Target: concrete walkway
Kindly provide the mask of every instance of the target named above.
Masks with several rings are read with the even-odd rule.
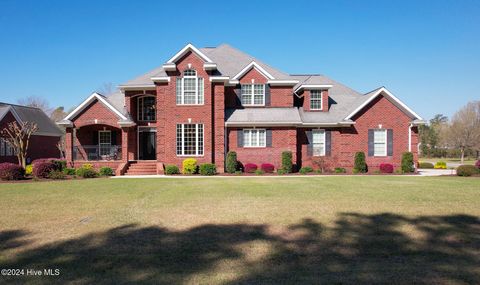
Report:
[[[221,179],[224,178],[228,179],[235,178],[241,178],[245,179],[252,178],[287,178],[328,177],[343,177],[347,176],[354,177],[370,177],[375,175],[249,175],[245,176],[243,175],[219,176],[221,175],[213,176],[206,176],[194,175],[190,176],[174,175],[128,175],[126,176],[113,176],[110,178],[117,179],[146,178],[157,178],[180,179],[188,179],[211,178]],[[419,169],[419,174],[415,175],[391,175],[397,177],[416,177],[431,176],[452,175],[456,174],[455,170],[423,169]]]

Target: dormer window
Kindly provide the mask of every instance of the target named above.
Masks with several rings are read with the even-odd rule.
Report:
[[[323,109],[322,102],[322,91],[320,90],[311,90],[310,93],[310,110],[321,110]]]
[[[176,85],[176,105],[204,105],[204,82],[203,78],[198,77],[196,71],[192,69],[188,69],[183,72],[183,77],[177,78]]]
[[[242,105],[247,106],[264,106],[265,104],[265,85],[263,84],[241,84]]]

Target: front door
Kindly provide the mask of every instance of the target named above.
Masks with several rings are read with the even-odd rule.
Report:
[[[138,153],[138,159],[141,160],[156,160],[156,132],[154,128],[139,128],[138,139],[139,146]]]

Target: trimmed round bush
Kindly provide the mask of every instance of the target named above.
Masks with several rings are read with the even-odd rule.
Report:
[[[193,174],[197,173],[198,166],[197,165],[197,160],[193,158],[188,158],[182,161],[182,170],[183,174]]]
[[[299,172],[302,174],[305,174],[313,172],[313,168],[308,166],[300,168]]]
[[[283,151],[282,154],[282,169],[287,173],[291,173],[293,170],[292,156],[292,152],[290,151]]]
[[[480,160],[477,160],[475,164],[475,165],[479,170],[480,168]]]
[[[413,153],[411,152],[406,152],[402,154],[402,158],[401,165],[402,172],[407,173],[414,172],[414,168]]]
[[[96,172],[91,164],[84,164],[84,165],[76,170],[76,175],[85,178],[96,178],[98,175],[98,173]]]
[[[50,172],[48,177],[51,179],[58,180],[65,179],[66,177],[65,173],[63,171],[57,170],[53,170]]]
[[[447,169],[447,165],[446,162],[440,161],[439,161],[435,163],[434,168],[435,169]]]
[[[26,166],[25,171],[25,175],[32,175],[33,171],[33,166],[34,165],[30,164]]]
[[[235,173],[235,170],[236,172],[238,168],[237,153],[233,151],[229,151],[227,154],[226,161],[226,172],[229,173]]]
[[[99,174],[102,176],[113,176],[114,174],[114,172],[112,168],[108,167],[101,167],[99,170]]]
[[[346,173],[346,169],[341,167],[336,167],[335,169],[335,173]]]
[[[63,172],[67,175],[75,175],[76,173],[76,172],[75,168],[67,168],[63,169]]]
[[[175,165],[166,165],[165,168],[165,174],[170,175],[180,174],[180,172],[179,168]]]
[[[50,172],[54,170],[56,170],[55,167],[54,163],[46,161],[42,162],[38,162],[38,161],[33,164],[33,175],[38,178],[49,178]]]
[[[60,170],[60,171],[66,168],[67,163],[66,160],[64,160],[56,158],[40,158],[42,159],[37,159],[32,162],[32,165],[34,165],[38,163],[47,162],[53,163],[54,165],[55,170]]]
[[[456,171],[458,176],[462,176],[466,177],[478,174],[480,173],[479,169],[476,166],[472,165],[462,165],[458,167]]]
[[[22,167],[17,164],[11,163],[0,163],[0,179],[3,180],[19,180],[23,178],[24,178],[25,171]]]
[[[275,168],[273,164],[267,163],[262,163],[260,168],[263,172],[268,173],[273,173]]]
[[[382,163],[381,165],[380,163],[379,169],[381,173],[393,173],[394,171],[394,166],[392,164],[386,163]]]
[[[256,164],[252,163],[248,163],[244,165],[244,172],[249,173],[254,173],[258,168]]]
[[[357,152],[355,153],[354,166],[353,171],[356,173],[366,173],[367,171],[367,167],[365,153],[363,152]]]
[[[419,164],[419,168],[422,169],[433,169],[434,167],[433,163],[427,162],[420,162]]]
[[[216,173],[216,165],[211,163],[205,163],[200,165],[199,170],[200,175],[204,175],[208,176],[215,175]]]

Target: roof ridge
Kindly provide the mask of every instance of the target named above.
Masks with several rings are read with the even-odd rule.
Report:
[[[20,107],[34,109],[40,110],[42,109],[38,107],[28,106],[17,104],[8,103],[4,102],[0,102],[0,105],[3,105],[15,107]]]

